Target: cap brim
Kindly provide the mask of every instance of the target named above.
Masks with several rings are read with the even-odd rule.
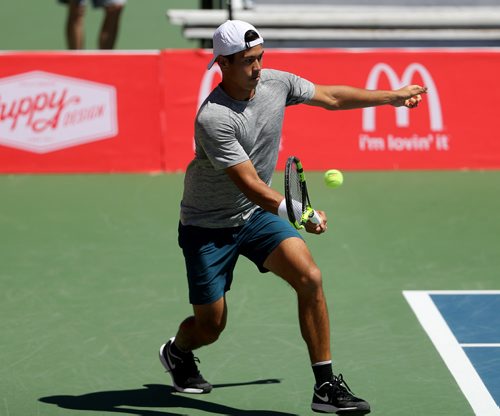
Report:
[[[217,56],[214,56],[211,60],[207,66],[207,69],[211,69],[211,68],[215,62],[217,58]]]

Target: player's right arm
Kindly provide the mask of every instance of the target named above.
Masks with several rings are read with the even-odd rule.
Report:
[[[245,161],[225,169],[225,172],[245,196],[251,201],[265,210],[276,214],[279,206],[284,197],[282,194],[270,187],[260,178],[253,164],[250,160]]]
[[[240,190],[249,200],[258,205],[263,209],[278,215],[278,208],[285,198],[282,194],[270,187],[263,181],[259,177],[252,162],[248,160],[246,161],[225,169],[225,171]],[[326,230],[327,224],[325,211],[317,210],[323,220],[322,224],[315,224],[309,221],[305,225],[306,231],[315,234],[320,234]]]

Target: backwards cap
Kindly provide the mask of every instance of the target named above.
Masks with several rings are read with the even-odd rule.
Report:
[[[225,56],[234,54],[263,43],[264,41],[253,25],[243,21],[237,20],[228,20],[217,28],[213,35],[213,57],[207,67],[209,69],[213,66],[218,56]],[[245,42],[245,33],[250,30],[255,31],[259,37],[251,42]]]

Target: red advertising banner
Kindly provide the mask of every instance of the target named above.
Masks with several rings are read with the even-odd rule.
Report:
[[[70,53],[59,53],[3,53],[0,57],[0,172],[24,173],[37,172],[116,172],[157,171],[162,169],[161,138],[161,91],[158,85],[161,53]]]
[[[318,84],[349,85],[371,89],[394,89],[407,84],[417,83],[428,87],[428,93],[419,107],[413,110],[388,106],[375,108],[333,112],[304,105],[289,107],[286,114],[282,140],[282,148],[278,167],[282,168],[286,157],[291,154],[300,155],[308,169],[324,170],[333,166],[343,169],[359,170],[384,169],[500,169],[500,139],[495,119],[500,113],[500,104],[497,99],[500,93],[500,84],[495,80],[500,72],[500,52],[479,50],[375,50],[371,51],[323,50],[266,51],[263,63],[265,67],[292,72]],[[166,137],[166,166],[168,170],[183,169],[192,157],[193,122],[197,108],[209,92],[220,80],[220,71],[216,65],[209,71],[205,70],[211,54],[196,51],[173,52],[167,51],[164,76],[168,92],[165,105],[168,133]],[[167,152],[170,145],[176,152]]]
[[[211,55],[208,51],[192,50],[187,51],[168,50],[146,53],[128,53],[106,52],[0,53],[0,173],[61,172],[114,172],[183,171],[193,156],[193,128],[195,115],[200,104],[222,78],[218,66],[205,70]],[[372,89],[393,89],[412,83],[427,85],[428,92],[420,106],[413,110],[388,106],[346,111],[328,111],[303,104],[287,108],[282,137],[282,146],[278,168],[283,168],[285,158],[292,153],[300,156],[308,170],[322,170],[333,167],[346,170],[397,169],[500,169],[500,139],[496,124],[500,108],[496,97],[500,95],[500,85],[496,79],[500,69],[500,50],[460,50],[427,49],[409,50],[279,50],[267,49],[263,66],[292,72],[318,84],[349,85]]]

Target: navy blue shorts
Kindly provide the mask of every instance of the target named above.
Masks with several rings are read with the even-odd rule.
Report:
[[[258,208],[243,226],[236,227],[215,229],[179,224],[179,245],[182,249],[185,259],[189,289],[189,299],[191,304],[199,305],[212,303],[221,298],[230,288],[233,277],[233,271],[240,253],[251,260],[263,274],[268,271],[263,264],[271,252],[284,240],[291,237],[302,238],[296,229],[287,221],[271,213]]]

